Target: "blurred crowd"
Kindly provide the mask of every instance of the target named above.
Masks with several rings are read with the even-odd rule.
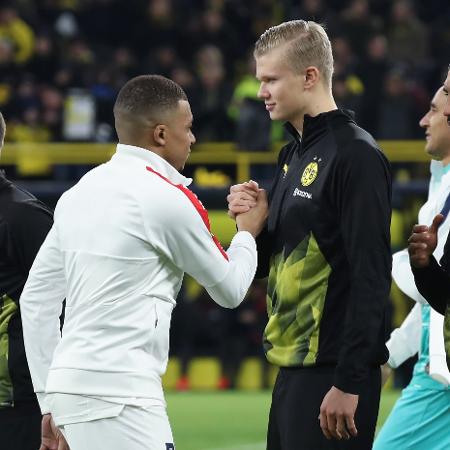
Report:
[[[428,105],[430,94],[442,80],[442,69],[450,60],[450,2],[443,0],[277,0],[62,0],[15,0],[0,2],[0,108],[5,114],[9,127],[7,137],[10,141],[33,142],[69,141],[115,141],[112,107],[118,89],[132,76],[144,73],[158,73],[170,77],[184,87],[190,99],[195,119],[194,130],[198,141],[237,141],[241,147],[250,150],[264,150],[271,139],[280,138],[275,129],[271,135],[267,115],[257,97],[258,84],[254,78],[252,51],[255,40],[269,27],[289,19],[311,19],[325,24],[333,44],[335,59],[334,94],[339,105],[354,110],[360,124],[380,139],[411,139],[423,137],[416,122]]]

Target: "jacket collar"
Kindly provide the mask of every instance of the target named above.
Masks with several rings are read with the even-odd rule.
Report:
[[[289,122],[285,122],[284,125],[285,130],[293,137],[298,145],[302,144],[301,143],[301,136],[298,130]]]
[[[327,130],[329,121],[333,121],[337,119],[343,119],[347,121],[354,121],[354,115],[353,111],[340,109],[336,109],[334,110],[321,113],[316,116],[311,116],[305,113],[303,125],[303,133],[300,135],[299,131],[289,122],[287,122],[283,125],[290,135],[296,140],[297,144],[303,143],[304,148],[317,137]]]
[[[124,158],[128,159],[131,158],[140,160],[156,172],[166,178],[175,185],[180,185],[187,186],[192,183],[192,179],[185,177],[180,173],[164,159],[155,153],[143,148],[119,143],[117,145],[116,152],[113,158]]]

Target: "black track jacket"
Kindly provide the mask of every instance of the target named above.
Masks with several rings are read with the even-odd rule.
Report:
[[[280,151],[275,180],[269,195],[270,210],[267,229],[258,239],[259,263],[257,276],[268,276],[268,308],[269,320],[264,333],[264,348],[269,361],[283,367],[311,367],[325,365],[336,366],[335,386],[345,392],[358,394],[369,368],[383,364],[389,358],[385,344],[385,309],[390,291],[391,275],[390,225],[391,211],[391,173],[389,163],[371,136],[357,125],[349,114],[339,109],[313,117],[305,116],[302,139],[291,124],[285,124],[294,139]]]
[[[25,355],[20,314],[19,299],[33,261],[53,222],[52,213],[48,208],[29,193],[20,189],[6,179],[0,170],[0,419],[2,413],[14,406],[24,406],[29,403],[32,408],[37,404]]]

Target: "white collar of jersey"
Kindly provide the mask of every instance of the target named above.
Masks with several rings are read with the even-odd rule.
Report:
[[[155,153],[146,149],[140,147],[119,143],[117,146],[115,155],[112,157],[120,156],[133,157],[142,160],[154,170],[174,184],[180,184],[184,186],[188,186],[192,183],[192,179],[185,177],[180,173],[164,159]]]

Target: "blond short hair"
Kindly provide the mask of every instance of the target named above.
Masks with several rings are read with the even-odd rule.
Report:
[[[263,33],[255,44],[254,57],[258,57],[268,53],[274,49],[287,44],[285,59],[292,69],[296,72],[300,72],[310,66],[315,66],[320,72],[326,85],[331,87],[331,83],[333,71],[333,60],[332,49],[330,41],[323,26],[313,21],[296,20],[292,20],[270,28]]]

